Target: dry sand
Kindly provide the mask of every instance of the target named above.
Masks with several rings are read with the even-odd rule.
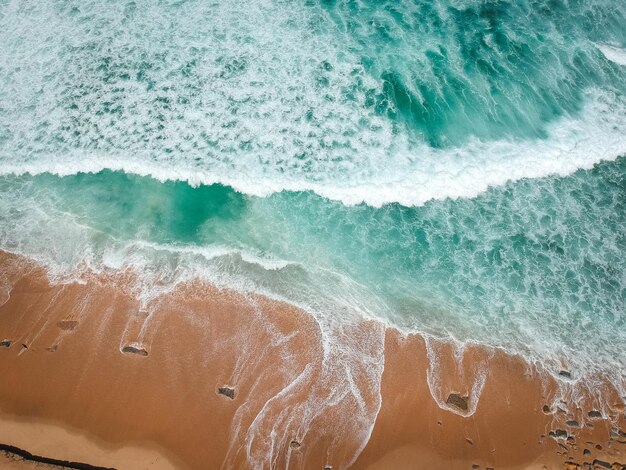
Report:
[[[342,407],[311,419],[307,430],[297,425],[302,416],[285,416],[286,412],[318,390],[322,352],[319,329],[311,317],[295,307],[258,296],[245,296],[198,283],[184,285],[143,307],[126,287],[131,273],[92,277],[81,283],[50,285],[44,269],[21,257],[0,252],[0,343],[0,367],[0,444],[15,446],[37,455],[120,469],[179,469],[250,468],[262,460],[269,445],[279,448],[264,468],[344,468],[361,449],[357,433],[341,431],[346,412]],[[351,468],[362,469],[568,468],[578,465],[626,464],[626,423],[623,399],[603,384],[609,412],[600,418],[588,414],[600,406],[593,389],[583,403],[554,403],[555,381],[520,358],[479,346],[468,347],[460,360],[450,345],[429,343],[438,360],[439,385],[432,396],[427,380],[430,366],[424,338],[386,329],[382,402],[370,439]],[[27,468],[13,455],[0,453],[0,468]],[[481,371],[488,371],[479,400],[472,399],[472,389]],[[381,325],[364,321],[351,332],[365,337]],[[305,386],[290,389],[290,383],[306,376]],[[376,400],[366,394],[362,400]]]

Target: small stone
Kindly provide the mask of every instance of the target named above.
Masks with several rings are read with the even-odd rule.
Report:
[[[1,341],[0,342],[0,347],[4,347],[7,348],[11,346],[13,342],[13,341],[6,339]]]
[[[481,466],[478,464],[472,464],[472,469],[474,470],[479,468]]]
[[[471,445],[473,445],[473,441],[469,438],[465,438],[466,442]]]
[[[550,414],[551,412],[550,407],[548,405],[544,405],[543,408],[543,412],[546,414]]]
[[[567,438],[568,434],[567,431],[561,429],[557,429],[553,431],[550,431],[549,435],[555,438]]]
[[[583,451],[583,455],[585,456],[589,456],[591,453],[589,449],[584,449]]]
[[[148,356],[148,354],[147,350],[136,343],[133,343],[133,344],[125,346],[122,350],[123,353],[129,353],[136,354],[142,356]]]
[[[594,410],[592,410],[588,412],[588,416],[593,419],[602,418],[602,414],[600,411]]]
[[[571,374],[570,372],[565,370],[561,370],[560,372],[559,370],[559,375],[566,378],[571,379]]]
[[[575,420],[569,420],[564,423],[568,426],[573,427],[578,427],[580,426],[578,422]]]
[[[232,388],[225,386],[223,387],[219,387],[218,390],[218,394],[220,394],[225,396],[231,400],[235,398],[235,390]]]
[[[291,440],[290,446],[292,449],[296,449],[300,447],[301,445],[298,441],[294,440],[292,442]]]
[[[593,462],[593,466],[595,467],[597,466],[605,468],[611,469],[611,464],[607,462],[599,460],[600,459],[595,459]]]
[[[451,393],[448,398],[446,402],[446,403],[454,406],[464,411],[467,411],[468,407],[468,398],[467,396],[463,397],[460,395],[456,393]]]
[[[601,450],[603,449],[602,445],[598,444],[597,443],[595,447],[597,450]]]

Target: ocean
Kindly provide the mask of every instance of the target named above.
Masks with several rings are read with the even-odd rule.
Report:
[[[217,286],[287,301],[307,311],[318,322],[328,356],[349,364],[376,356],[370,348],[381,339],[346,341],[346,326],[366,319],[430,338],[499,347],[539,365],[568,387],[590,377],[607,376],[624,397],[626,390],[626,5],[625,1],[332,0],[211,2],[197,1],[66,1],[30,2],[3,0],[0,5],[0,249],[27,256],[46,266],[54,282],[71,282],[87,271],[102,273],[131,269],[141,273],[133,288],[144,303],[184,282],[201,279]],[[380,369],[374,369],[372,383],[379,379]]]

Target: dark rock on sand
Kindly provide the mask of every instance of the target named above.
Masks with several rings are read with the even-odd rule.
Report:
[[[451,393],[448,397],[446,403],[454,406],[464,411],[467,411],[468,407],[468,398],[467,396],[463,397],[460,395],[456,393]]]
[[[596,410],[592,410],[588,412],[588,416],[591,418],[602,418],[602,413],[599,411]]]
[[[584,449],[583,451],[583,455],[585,456],[589,456],[591,453],[589,449]]]
[[[593,466],[596,467],[601,467],[611,469],[612,467],[610,463],[604,461],[598,460],[600,459],[595,459],[593,462]]]
[[[567,438],[568,434],[567,431],[561,429],[557,429],[553,431],[548,432],[551,437],[558,438]]]
[[[4,347],[7,348],[11,346],[13,342],[13,341],[6,339],[1,341],[0,342],[0,347]]]
[[[578,427],[581,425],[575,420],[569,420],[564,423],[568,426],[573,427]]]
[[[301,445],[298,441],[294,440],[292,442],[291,440],[290,446],[292,449],[296,449],[300,447]]]
[[[474,469],[474,470],[479,468],[481,466],[478,464],[472,464],[472,469]]]
[[[218,388],[218,394],[220,394],[225,396],[231,400],[235,398],[235,392],[234,388],[230,388],[230,387],[225,386],[223,387]]]
[[[559,375],[566,378],[571,379],[571,374],[570,372],[565,370],[561,370],[560,372],[559,370]]]
[[[142,356],[148,356],[148,353],[146,349],[138,345],[126,345],[122,350],[123,353],[129,353],[136,354]]]
[[[551,412],[551,410],[549,406],[548,405],[544,405],[542,409],[545,414],[550,414]]]

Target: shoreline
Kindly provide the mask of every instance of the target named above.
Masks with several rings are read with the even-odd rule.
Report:
[[[473,468],[564,468],[598,461],[626,465],[626,421],[623,398],[605,384],[605,404],[591,395],[585,400],[559,402],[554,378],[518,357],[478,345],[467,345],[461,356],[450,343],[435,342],[417,334],[405,334],[369,320],[345,326],[345,340],[383,346],[383,362],[369,368],[381,367],[379,389],[369,383],[368,367],[359,368],[339,356],[326,357],[319,326],[309,315],[290,305],[258,296],[246,296],[198,283],[180,286],[149,304],[149,312],[141,309],[138,300],[123,288],[126,274],[89,279],[83,284],[49,285],[45,270],[21,256],[0,252],[0,342],[12,342],[0,348],[0,442],[46,457],[120,468],[224,468],[259,465],[267,459],[278,468]],[[334,361],[351,373],[357,393],[345,395]],[[350,417],[351,409],[367,414]],[[364,360],[379,358],[374,352]]]

